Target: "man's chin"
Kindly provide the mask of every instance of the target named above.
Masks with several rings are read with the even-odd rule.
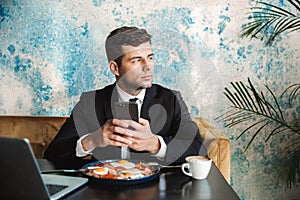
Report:
[[[152,83],[147,83],[149,84],[145,84],[141,86],[140,85],[140,89],[146,89],[151,87],[152,85]]]

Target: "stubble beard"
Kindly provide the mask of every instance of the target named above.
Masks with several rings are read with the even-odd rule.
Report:
[[[138,89],[143,90],[141,89],[146,89],[152,87],[152,82],[147,84],[146,84],[139,87]]]

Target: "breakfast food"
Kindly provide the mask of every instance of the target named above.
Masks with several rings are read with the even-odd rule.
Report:
[[[115,160],[117,161],[105,162],[101,162],[89,167],[87,167],[84,173],[89,176],[96,177],[96,178],[109,179],[130,180],[137,179],[149,176],[155,173],[144,163],[140,162],[137,163],[126,160]]]

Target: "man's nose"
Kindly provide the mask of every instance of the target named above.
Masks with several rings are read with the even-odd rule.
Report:
[[[148,59],[143,59],[142,68],[143,66],[143,71],[149,71],[153,66],[153,62],[151,61],[146,60]]]

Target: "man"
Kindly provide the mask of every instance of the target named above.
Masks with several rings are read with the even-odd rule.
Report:
[[[165,164],[175,163],[183,163],[185,157],[191,155],[206,155],[207,153],[203,146],[197,125],[192,122],[186,106],[179,92],[173,91],[156,84],[152,84],[154,73],[154,66],[153,53],[151,43],[151,36],[143,29],[139,29],[135,27],[123,27],[113,30],[106,40],[105,47],[110,69],[116,78],[116,82],[102,89],[83,93],[79,101],[74,108],[71,115],[64,124],[57,135],[46,150],[44,157],[51,160],[69,158],[84,158],[90,155],[97,160],[126,158],[139,159],[161,162]],[[136,99],[138,105],[140,117],[138,123],[132,120],[116,119],[113,108],[114,102],[127,102],[131,99]]]

